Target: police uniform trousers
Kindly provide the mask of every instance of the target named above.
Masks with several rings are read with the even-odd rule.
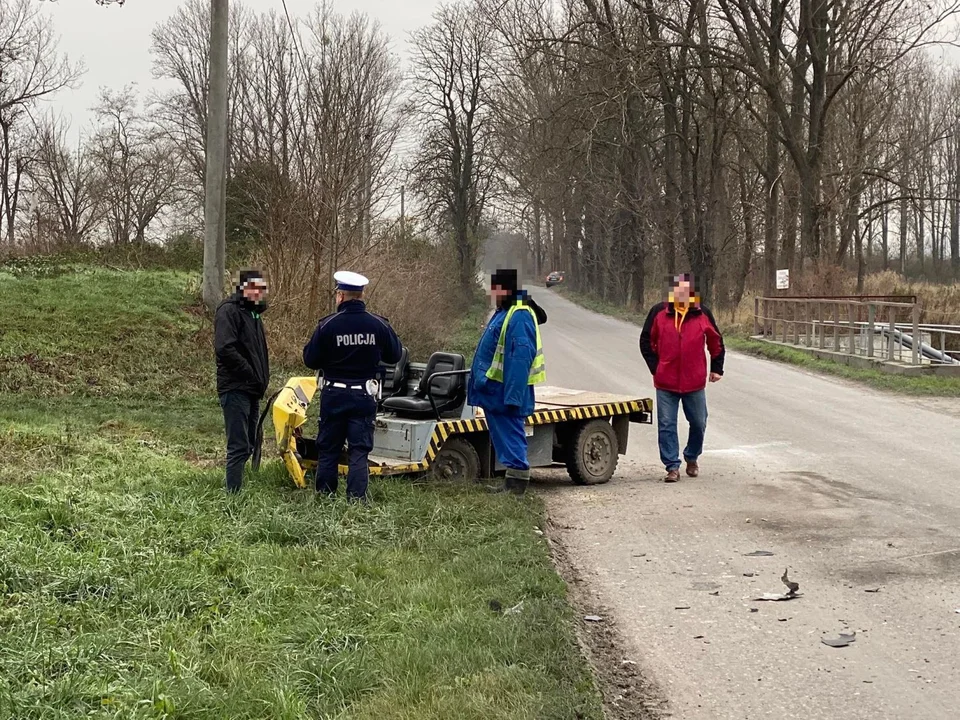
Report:
[[[315,482],[317,492],[335,493],[338,487],[339,461],[346,440],[349,445],[349,469],[347,477],[347,498],[363,498],[366,494],[369,476],[367,457],[373,446],[377,400],[363,389],[339,388],[328,385],[321,390],[319,429],[317,440],[318,461]]]

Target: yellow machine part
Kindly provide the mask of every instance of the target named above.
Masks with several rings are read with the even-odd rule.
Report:
[[[276,442],[288,471],[298,487],[306,488],[303,465],[297,452],[295,431],[307,421],[307,409],[317,389],[317,379],[313,377],[294,377],[287,382],[274,401],[272,409],[272,418],[276,436]]]

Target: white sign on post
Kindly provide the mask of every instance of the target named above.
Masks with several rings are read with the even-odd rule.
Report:
[[[789,269],[783,269],[781,270],[777,270],[776,275],[776,288],[779,290],[789,289]]]

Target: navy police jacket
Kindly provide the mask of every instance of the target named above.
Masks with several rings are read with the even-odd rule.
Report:
[[[326,381],[357,383],[373,379],[378,376],[380,363],[393,364],[401,359],[401,342],[387,320],[366,310],[363,300],[348,300],[339,305],[336,312],[320,320],[316,329],[303,351],[303,362],[309,369],[321,371]]]

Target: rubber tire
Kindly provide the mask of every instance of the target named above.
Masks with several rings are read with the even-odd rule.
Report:
[[[464,438],[453,437],[447,440],[441,447],[431,466],[431,475],[435,480],[443,482],[466,483],[477,483],[480,479],[480,458],[473,444]],[[447,476],[443,474],[442,469],[443,463],[452,461],[463,466],[462,475],[454,476]]]
[[[588,485],[601,484],[608,482],[615,473],[619,457],[619,450],[616,434],[611,424],[607,421],[599,419],[594,419],[576,428],[572,434],[571,440],[565,445],[567,471],[574,483],[580,485]],[[591,439],[597,436],[597,432],[608,441],[612,456],[600,475],[592,474],[587,465],[585,456]]]

